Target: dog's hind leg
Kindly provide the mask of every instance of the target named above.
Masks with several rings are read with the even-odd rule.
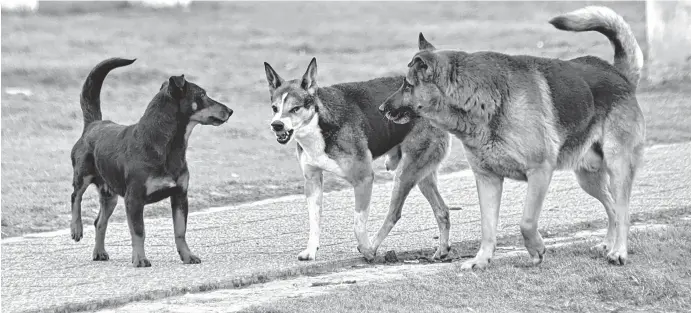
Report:
[[[412,188],[417,184],[419,188],[432,207],[440,229],[440,245],[433,258],[442,258],[446,256],[449,250],[448,246],[449,230],[448,208],[441,197],[437,189],[436,172],[440,164],[448,154],[450,147],[450,135],[444,131],[433,127],[428,124],[419,123],[415,127],[401,145],[387,153],[387,169],[396,168],[396,173],[389,211],[384,223],[378,232],[373,242],[373,250],[376,251],[400,218],[403,205]]]
[[[71,236],[74,241],[80,241],[83,236],[83,225],[81,215],[81,203],[83,194],[91,183],[93,176],[89,175],[83,175],[80,173],[74,172],[73,185],[74,190],[71,196]]]
[[[182,191],[170,197],[174,225],[175,243],[180,257],[184,264],[197,264],[201,263],[200,258],[192,254],[186,242],[186,230],[188,214],[188,197],[186,191]]]
[[[131,235],[132,249],[132,262],[134,267],[150,267],[151,265],[150,261],[146,258],[144,249],[145,233],[143,213],[145,202],[146,187],[142,184],[135,186],[135,184],[129,184],[125,196],[125,202],[128,224]]]
[[[413,168],[417,165],[415,162],[410,160],[411,156],[404,156],[399,167],[397,168],[388,212],[384,222],[373,241],[372,247],[373,253],[376,253],[379,247],[401,217],[402,208],[407,197],[420,178],[417,174],[417,169]]]
[[[367,231],[367,222],[369,215],[369,207],[371,199],[374,177],[374,173],[372,167],[372,158],[368,151],[367,158],[356,162],[352,165],[351,174],[348,180],[354,188],[355,201],[354,218],[354,231],[358,244],[357,248],[367,261],[373,261],[375,254],[369,239]]]
[[[99,198],[100,206],[100,210],[98,215],[94,222],[95,232],[95,245],[93,253],[93,261],[105,261],[109,260],[109,256],[105,249],[105,237],[108,221],[114,211],[118,201],[118,195],[111,192],[105,184],[101,183],[99,187],[100,199]]]
[[[543,262],[544,256],[546,249],[542,238],[538,230],[538,221],[545,197],[551,181],[554,169],[549,166],[544,166],[527,171],[527,180],[528,184],[526,201],[524,206],[523,215],[520,226],[520,229],[524,239],[524,244],[532,259],[532,264],[537,265]]]
[[[449,216],[449,209],[440,194],[437,187],[437,175],[436,171],[429,174],[418,183],[418,187],[431,206],[437,222],[440,233],[439,240],[439,246],[434,255],[433,254],[433,259],[437,260],[444,259],[450,251],[449,240],[450,223]]]
[[[637,169],[641,162],[643,154],[645,137],[645,122],[641,111],[637,104],[635,99],[625,99],[615,106],[605,122],[602,150],[604,159],[604,165],[609,177],[609,189],[613,199],[616,230],[614,243],[606,257],[609,262],[618,265],[624,265],[628,259],[629,206],[633,182]]]
[[[610,263],[618,265],[625,265],[628,259],[628,247],[627,243],[629,228],[629,209],[631,192],[634,178],[638,164],[641,158],[643,148],[641,144],[630,152],[622,153],[621,151],[615,152],[605,148],[605,161],[610,179],[609,187],[614,201],[614,212],[616,232],[614,243],[606,257]]]
[[[599,244],[591,248],[592,250],[607,253],[608,249],[612,248],[615,240],[616,222],[616,215],[614,209],[614,201],[609,190],[609,178],[604,168],[600,168],[593,171],[590,171],[586,169],[579,169],[575,171],[578,182],[582,189],[587,193],[602,203],[608,217],[608,224],[607,233],[603,241]]]

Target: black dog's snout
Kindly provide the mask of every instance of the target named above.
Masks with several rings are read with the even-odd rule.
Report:
[[[227,110],[227,114],[228,118],[233,115],[234,111],[232,109],[228,108]]]
[[[274,131],[282,131],[284,128],[284,123],[280,121],[275,121],[271,123],[271,125]]]

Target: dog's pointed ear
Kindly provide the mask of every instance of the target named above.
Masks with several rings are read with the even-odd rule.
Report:
[[[409,69],[410,67],[417,66],[421,68],[428,68],[433,66],[435,61],[435,55],[432,53],[423,52],[416,54],[413,58],[408,64]]]
[[[317,89],[317,80],[316,82],[317,74],[317,66],[316,57],[313,57],[305,73],[302,78],[301,87],[306,90],[309,94],[314,95]]]
[[[432,44],[427,41],[421,32],[419,34],[418,46],[420,51],[433,51],[437,49],[432,45]]]
[[[422,79],[427,80],[431,79],[435,62],[435,56],[433,53],[424,51],[426,52],[419,52],[417,55],[416,54],[408,65],[409,69],[415,73],[417,77]]]
[[[272,92],[276,89],[280,87],[284,82],[284,81],[276,72],[271,66],[271,65],[266,62],[264,62],[266,76],[270,89]]]
[[[177,99],[184,98],[187,88],[187,83],[184,77],[184,73],[183,75],[177,76],[171,76],[169,79],[169,84],[168,86],[172,96]]]

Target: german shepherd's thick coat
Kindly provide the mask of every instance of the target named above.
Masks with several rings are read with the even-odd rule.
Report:
[[[629,226],[629,202],[634,176],[642,158],[645,134],[645,122],[635,94],[643,62],[642,53],[628,24],[612,10],[604,7],[588,7],[552,19],[550,23],[561,30],[580,31],[597,31],[607,36],[614,47],[614,65],[592,55],[566,60],[524,56],[513,56],[492,52],[469,53],[453,50],[436,50],[420,33],[419,50],[408,65],[409,69],[401,88],[385,101],[380,108],[392,120],[399,121],[402,115],[420,117],[454,134],[463,142],[467,158],[476,178],[482,222],[482,238],[480,250],[475,258],[464,263],[463,268],[486,268],[493,254],[496,243],[496,229],[504,178],[527,181],[528,191],[520,227],[527,249],[535,264],[542,263],[545,247],[538,230],[538,218],[553,172],[558,169],[574,169],[581,188],[604,204],[609,221],[606,238],[596,248],[607,251],[607,259],[614,264],[624,264],[627,260],[627,238]]]
[[[317,68],[316,59],[312,59],[304,76],[300,79],[284,81],[267,62],[265,68],[270,90],[272,107],[274,114],[271,125],[279,143],[286,144],[294,138],[297,143],[297,155],[305,180],[305,190],[309,215],[310,226],[307,248],[297,256],[301,260],[314,260],[319,244],[322,197],[323,171],[329,171],[345,179],[355,188],[355,214],[354,229],[359,251],[370,261],[374,258],[377,249],[401,216],[401,209],[408,194],[416,184],[432,207],[440,230],[439,246],[433,257],[443,259],[449,252],[449,211],[437,189],[437,169],[449,152],[451,135],[422,119],[402,126],[389,121],[376,108],[397,89],[402,77],[389,77],[323,87],[317,86]],[[374,174],[371,161],[383,155],[387,156],[387,169],[396,171],[394,188],[386,221],[371,244],[366,228]]]
[[[144,246],[145,237],[143,215],[144,206],[170,197],[174,224],[175,242],[180,258],[184,263],[193,264],[202,262],[190,250],[185,239],[188,210],[188,188],[189,174],[186,159],[187,142],[192,130],[197,124],[218,126],[228,120],[234,111],[207,96],[204,89],[193,83],[186,81],[183,75],[170,77],[161,87],[156,96],[152,99],[138,123],[127,126],[101,119],[100,92],[104,79],[111,70],[131,64],[136,60],[110,58],[96,65],[86,78],[81,94],[81,106],[84,118],[84,127],[82,135],[72,148],[71,157],[74,172],[73,181],[71,235],[74,241],[82,240],[83,232],[81,213],[81,203],[84,192],[92,184],[96,185],[100,194],[100,211],[94,223],[96,231],[93,261],[104,261],[109,259],[104,243],[108,221],[117,204],[118,196],[124,197],[128,224],[132,239],[132,262],[135,267],[147,267],[152,266],[145,255]]]

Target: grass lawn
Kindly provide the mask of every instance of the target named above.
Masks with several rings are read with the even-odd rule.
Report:
[[[588,249],[595,241],[550,249],[545,262],[539,267],[529,266],[529,258],[525,256],[504,258],[493,261],[489,270],[468,272],[460,269],[461,262],[455,263],[451,270],[427,274],[408,274],[405,279],[361,285],[354,284],[347,288],[337,289],[326,295],[311,297],[298,297],[253,307],[243,311],[247,313],[310,312],[322,312],[327,311],[336,313],[357,312],[633,312],[689,312],[691,308],[691,220],[687,214],[684,220],[670,216],[666,228],[633,232],[630,236],[630,263],[622,267],[607,264],[603,257]]]
[[[114,3],[72,3],[42,2],[39,13],[34,15],[2,14],[2,162],[2,237],[68,227],[72,171],[69,159],[70,149],[80,134],[82,122],[78,99],[83,80],[92,67],[103,59],[114,56],[139,59],[133,65],[115,71],[106,79],[102,94],[103,117],[122,123],[136,123],[162,82],[172,75],[185,74],[188,79],[206,88],[210,96],[225,103],[235,111],[229,122],[219,127],[197,127],[190,140],[188,159],[191,174],[190,203],[191,211],[282,195],[302,193],[302,180],[293,146],[279,146],[269,129],[269,94],[262,63],[267,60],[285,79],[302,76],[311,57],[316,56],[319,63],[319,84],[324,85],[401,73],[416,49],[418,32],[422,31],[439,48],[461,48],[469,51],[494,50],[509,53],[566,58],[589,53],[611,60],[613,51],[605,37],[596,33],[575,34],[556,30],[546,22],[552,16],[584,6],[585,2],[475,2],[335,3],[331,2],[267,3],[256,2],[192,3],[191,11],[146,9]],[[687,100],[691,93],[691,86],[642,86],[639,100],[647,116],[649,143],[691,140],[691,126],[686,119],[691,113]],[[644,2],[618,2],[608,4],[628,20],[645,49]],[[85,225],[91,224],[98,211],[97,193],[91,188],[84,196],[83,215]],[[455,140],[452,157],[444,163],[443,172],[457,171],[466,167],[460,143]],[[169,216],[168,200],[146,207],[145,216]],[[326,174],[326,190],[347,187],[342,180]],[[378,182],[392,178],[379,160],[376,164]],[[111,220],[124,221],[125,216],[122,199]],[[8,93],[8,87],[30,90],[30,95]]]

